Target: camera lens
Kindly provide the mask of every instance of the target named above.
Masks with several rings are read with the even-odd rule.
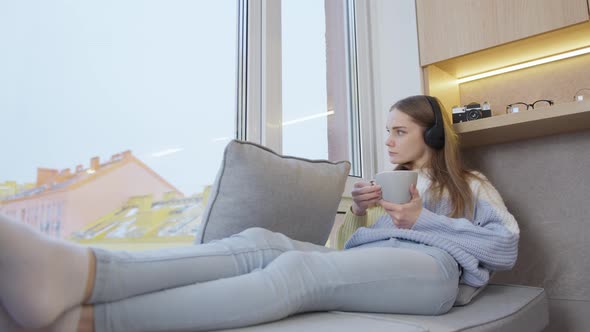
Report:
[[[470,120],[480,119],[482,116],[482,114],[480,110],[478,109],[475,109],[467,111],[467,119]]]

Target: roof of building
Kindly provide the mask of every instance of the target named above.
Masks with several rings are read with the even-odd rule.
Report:
[[[119,168],[130,163],[135,163],[144,169],[150,174],[169,187],[171,191],[175,191],[182,195],[178,189],[168,182],[143,162],[131,154],[130,150],[114,155],[106,163],[99,163],[98,157],[91,158],[91,167],[85,168],[81,165],[78,165],[75,173],[70,173],[70,169],[65,169],[60,172],[58,170],[43,168],[38,168],[38,175],[37,184],[34,188],[22,191],[6,197],[0,201],[0,205],[16,201],[39,198],[40,196],[63,191],[73,190],[106,175]],[[53,172],[49,180],[40,182],[40,172]]]
[[[71,239],[78,242],[88,243],[97,242],[125,242],[158,241],[173,238],[193,239],[200,224],[206,198],[202,196],[194,196],[186,198],[175,197],[160,201],[152,202],[152,195],[131,197],[126,204],[109,214],[87,225],[81,230],[73,234]]]

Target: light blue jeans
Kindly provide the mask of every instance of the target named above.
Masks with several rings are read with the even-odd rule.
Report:
[[[97,272],[91,302],[95,304],[95,330],[113,332],[202,331],[240,327],[278,320],[297,313],[328,310],[435,315],[447,312],[452,306],[457,294],[459,274],[457,262],[447,253],[436,248],[420,244],[392,239],[342,251],[290,239],[284,235],[259,228],[251,228],[228,238],[200,245],[140,252],[118,252],[93,248],[97,261]]]

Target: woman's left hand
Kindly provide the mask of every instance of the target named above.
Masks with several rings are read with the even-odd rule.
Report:
[[[422,208],[422,200],[416,187],[412,184],[410,187],[411,198],[410,202],[403,204],[397,204],[380,199],[379,203],[391,217],[394,223],[398,228],[407,229],[411,229],[420,215]]]

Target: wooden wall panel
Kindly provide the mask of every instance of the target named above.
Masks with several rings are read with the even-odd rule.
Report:
[[[587,0],[570,0],[564,1],[544,0],[416,0],[421,66],[426,65],[513,41],[589,20]]]

